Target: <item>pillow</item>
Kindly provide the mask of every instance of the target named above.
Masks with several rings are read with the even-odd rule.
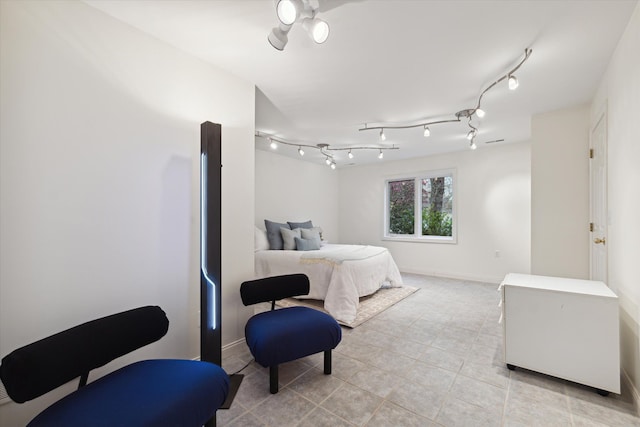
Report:
[[[267,237],[270,250],[282,250],[284,245],[280,229],[282,227],[289,229],[289,224],[278,223],[264,219],[265,226],[267,233]]]
[[[297,228],[293,230],[283,227],[280,228],[283,241],[283,250],[296,250],[295,238],[301,238],[301,229]]]
[[[319,249],[319,247],[321,242],[320,231],[314,228],[310,228],[312,229],[300,229],[301,231],[301,237],[302,239],[313,240],[317,242],[317,245]]]
[[[308,229],[313,227],[312,221],[310,219],[309,221],[303,222],[288,222],[290,229],[300,228],[304,229]]]
[[[254,251],[265,250],[269,250],[270,246],[267,237],[267,232],[255,226],[254,239]]]
[[[295,239],[296,249],[299,251],[320,250],[320,246],[318,242],[314,239],[307,239],[295,237],[294,241]]]

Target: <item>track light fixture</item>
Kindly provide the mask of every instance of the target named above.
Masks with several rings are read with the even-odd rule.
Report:
[[[480,95],[474,108],[465,109],[455,113],[455,119],[434,120],[422,121],[417,123],[404,125],[388,123],[380,123],[374,126],[370,126],[366,123],[358,131],[364,131],[378,129],[380,130],[380,139],[384,141],[384,129],[407,129],[419,127],[424,127],[424,136],[428,137],[431,132],[429,127],[433,125],[445,123],[460,122],[464,118],[468,118],[468,125],[471,129],[467,134],[467,138],[470,142],[470,148],[474,149],[477,147],[474,140],[478,134],[478,128],[472,125],[472,120],[474,117],[481,118],[485,116],[485,112],[481,107],[481,103],[484,95],[499,83],[506,79],[508,80],[508,86],[510,90],[515,90],[519,84],[517,79],[514,73],[528,60],[533,50],[527,47],[524,52],[524,57],[519,61],[515,67],[496,80],[483,90]]]
[[[273,28],[268,36],[268,40],[271,45],[278,50],[282,51],[288,42],[288,33],[292,26],[297,22],[301,22],[302,26],[307,32],[310,37],[315,43],[322,44],[328,39],[330,31],[328,23],[316,16],[319,9],[319,0],[275,0],[276,4],[276,14],[279,21],[279,25]]]
[[[517,77],[514,75],[510,75],[508,79],[508,86],[510,90],[515,90],[519,85],[519,83]]]
[[[274,150],[278,148],[278,144],[273,139],[269,138],[270,148]]]
[[[380,131],[380,132],[379,136],[381,141],[385,141],[386,140],[386,136],[384,132],[384,128],[383,127]]]
[[[303,147],[318,150],[324,158],[326,165],[334,169],[337,167],[335,152],[342,151],[347,151],[347,158],[352,159],[355,157],[352,151],[359,150],[375,150],[379,151],[378,158],[382,159],[384,156],[383,152],[386,150],[398,150],[399,148],[394,145],[390,147],[360,146],[333,148],[328,145],[330,144],[320,143],[315,145],[307,144],[302,144],[298,142],[291,142],[259,131],[255,131],[255,137],[265,138],[272,148],[280,144],[287,146],[298,147],[298,153],[302,156],[304,152]]]

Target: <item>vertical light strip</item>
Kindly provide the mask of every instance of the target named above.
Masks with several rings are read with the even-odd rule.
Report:
[[[201,181],[200,185],[201,220],[200,241],[201,239],[201,272],[207,283],[210,288],[207,293],[209,297],[207,303],[209,314],[208,322],[212,329],[216,330],[216,321],[215,284],[208,274],[206,263],[206,253],[207,231],[206,227],[207,213],[206,205],[207,185],[207,169],[206,154],[201,152]]]

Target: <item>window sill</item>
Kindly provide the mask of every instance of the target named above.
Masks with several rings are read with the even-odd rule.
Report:
[[[432,236],[415,237],[411,236],[383,236],[382,240],[385,241],[410,242],[411,243],[426,243],[449,244],[457,244],[457,240],[456,237]]]

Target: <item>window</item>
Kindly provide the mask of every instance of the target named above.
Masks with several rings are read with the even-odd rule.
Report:
[[[419,173],[413,176],[387,180],[385,192],[385,229],[384,238],[393,240],[400,240],[456,243],[456,236],[454,186],[455,174],[452,170]]]

